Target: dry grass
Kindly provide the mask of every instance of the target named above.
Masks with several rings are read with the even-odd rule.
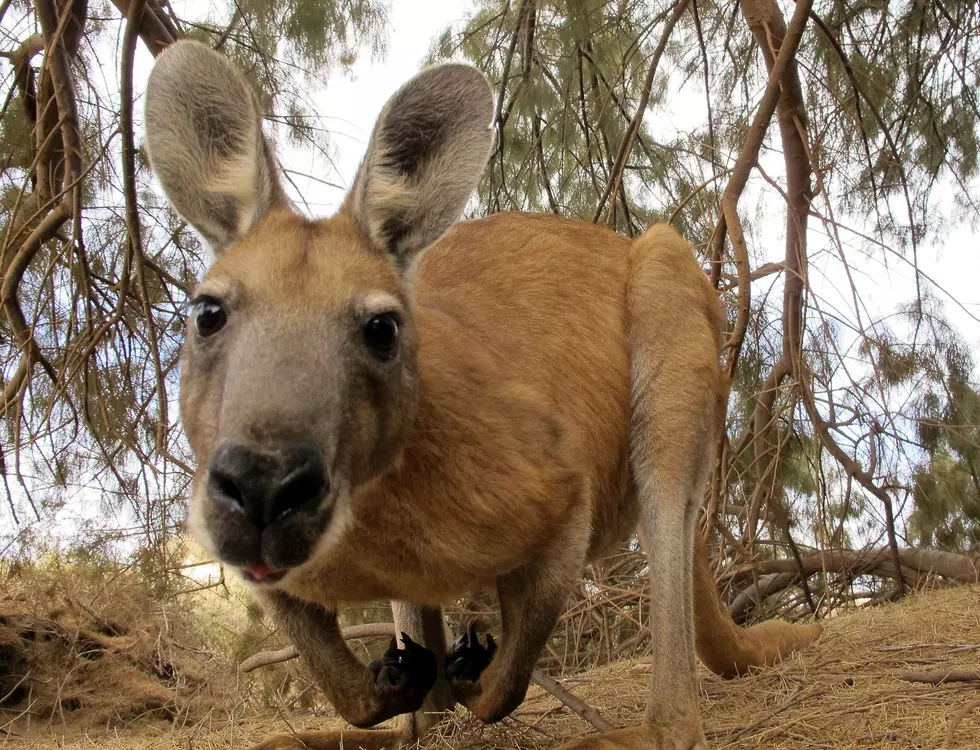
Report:
[[[24,567],[3,570],[0,594],[0,735],[10,738],[47,733],[49,748],[52,734],[60,730],[102,732],[139,723],[159,722],[169,727],[200,723],[233,687],[229,663],[200,647],[191,616],[177,607],[160,603],[137,574],[127,569],[106,573],[89,566]]]
[[[775,748],[980,748],[980,681],[934,685],[910,682],[901,676],[912,671],[980,670],[980,586],[918,593],[903,603],[864,610],[829,621],[826,634],[811,648],[764,672],[728,682],[702,671],[700,685],[702,711],[712,749]],[[0,737],[0,747],[36,750],[43,748],[103,748],[107,750],[217,750],[245,748],[273,733],[339,725],[336,719],[306,713],[250,715],[239,700],[229,700],[243,712],[231,716],[212,709],[202,723],[176,730],[156,720],[106,732],[93,729],[67,732],[50,727],[29,735]],[[571,737],[594,730],[539,688],[534,687],[523,706],[511,717],[496,726],[484,727],[460,710],[445,722],[435,743],[442,747],[499,750],[550,748]],[[649,666],[641,662],[623,663],[561,680],[562,684],[594,707],[609,721],[622,727],[638,722],[648,692]],[[954,716],[972,703],[973,708],[954,722]],[[946,739],[952,723],[956,727],[948,745]]]

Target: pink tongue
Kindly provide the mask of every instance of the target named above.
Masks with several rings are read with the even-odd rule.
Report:
[[[253,576],[255,580],[260,581],[269,575],[274,572],[266,563],[259,563],[253,565],[245,566],[245,570],[249,572]]]

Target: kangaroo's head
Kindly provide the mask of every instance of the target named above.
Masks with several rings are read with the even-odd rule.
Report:
[[[230,61],[198,42],[181,41],[160,54],[149,79],[146,102],[146,142],[151,164],[174,209],[203,235],[216,259],[192,295],[181,362],[180,415],[197,464],[189,514],[192,531],[209,551],[253,580],[273,584],[317,554],[349,515],[355,490],[377,479],[397,461],[411,430],[417,397],[417,333],[413,321],[410,273],[413,260],[458,218],[475,187],[489,154],[493,98],[485,77],[473,67],[449,63],[425,69],[396,92],[382,110],[351,192],[335,217],[313,221],[298,215],[283,191],[273,153],[263,135],[256,96]]]

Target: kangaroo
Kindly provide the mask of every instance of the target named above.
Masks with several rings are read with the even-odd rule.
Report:
[[[469,65],[447,63],[425,69],[401,87],[382,109],[352,188],[336,216],[313,220],[300,215],[282,189],[272,149],[263,135],[257,97],[229,60],[198,42],[180,41],[159,55],[148,81],[145,117],[149,161],[172,206],[208,243],[214,262],[192,295],[181,359],[180,416],[197,463],[188,515],[189,529],[211,554],[242,575],[275,622],[291,639],[341,717],[360,729],[403,715],[396,730],[317,732],[271,738],[263,750],[391,747],[423,736],[440,714],[460,702],[484,722],[498,722],[523,702],[535,664],[584,565],[638,528],[649,556],[653,674],[650,702],[641,726],[573,741],[577,748],[706,748],[696,701],[695,652],[714,672],[734,676],[810,643],[821,629],[773,621],[746,630],[735,626],[719,598],[696,521],[724,411],[719,349],[723,318],[720,302],[687,243],[670,226],[655,226],[632,242],[605,228],[549,215],[507,213],[457,223],[490,155],[493,94],[485,75]],[[339,604],[390,599],[400,638],[380,660],[365,666],[347,648],[337,624]],[[500,643],[467,632],[449,647],[441,604],[492,584],[503,615]]]

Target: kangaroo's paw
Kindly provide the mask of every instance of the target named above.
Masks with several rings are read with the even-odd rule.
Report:
[[[420,709],[426,696],[436,682],[437,676],[437,666],[435,654],[411,640],[405,633],[401,633],[404,648],[399,648],[396,639],[392,639],[390,647],[379,660],[371,662],[368,666],[375,678],[375,686],[381,699],[392,715],[415,712]]]
[[[492,636],[488,632],[486,647],[481,644],[474,623],[468,631],[461,634],[452,647],[446,657],[446,675],[453,687],[471,685],[477,682],[484,671],[492,662],[497,646]]]

